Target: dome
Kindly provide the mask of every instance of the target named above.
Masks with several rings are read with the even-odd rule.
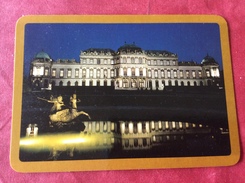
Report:
[[[201,63],[203,65],[218,65],[218,64],[213,57],[212,57],[208,55],[204,57]]]
[[[35,57],[37,59],[43,58],[44,59],[50,59],[50,57],[46,52],[42,51],[38,53]]]
[[[118,49],[118,52],[142,52],[142,49],[139,47],[134,44],[136,43],[130,44],[126,44],[126,43]]]

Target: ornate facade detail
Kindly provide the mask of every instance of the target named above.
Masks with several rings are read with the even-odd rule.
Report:
[[[165,86],[219,86],[220,73],[218,63],[213,58],[208,55],[204,58],[200,64],[192,61],[184,62],[179,62],[177,54],[162,50],[143,50],[134,44],[125,44],[116,51],[109,49],[97,49],[91,48],[80,52],[80,61],[76,62],[74,59],[70,60],[60,60],[54,61],[49,57],[47,53],[43,52],[38,53],[31,63],[30,76],[33,89],[41,89],[48,90],[52,88],[52,86],[112,86],[116,90],[163,90]]]

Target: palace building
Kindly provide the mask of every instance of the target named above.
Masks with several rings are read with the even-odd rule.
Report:
[[[164,90],[164,86],[219,86],[220,74],[219,65],[212,57],[208,55],[204,57],[200,64],[193,61],[179,61],[177,54],[162,50],[144,50],[137,46],[134,44],[125,44],[116,51],[111,49],[93,48],[81,51],[80,56],[80,61],[78,62],[73,59],[69,60],[59,59],[56,61],[52,60],[48,54],[42,51],[37,54],[31,63],[30,71],[30,75],[32,87],[35,90],[43,89],[44,90],[51,90],[53,86],[110,86],[117,90],[137,90],[141,89],[152,90]]]

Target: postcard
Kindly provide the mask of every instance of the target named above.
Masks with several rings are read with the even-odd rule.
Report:
[[[222,17],[211,15],[146,15],[134,16],[130,15],[116,16],[68,16],[24,16],[17,22],[16,31],[15,66],[13,101],[12,137],[11,146],[11,165],[14,170],[20,172],[47,172],[146,169],[227,166],[236,164],[240,156],[239,140],[229,43],[229,39],[227,23]]]

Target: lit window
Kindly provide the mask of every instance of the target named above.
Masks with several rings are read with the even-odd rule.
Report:
[[[62,68],[60,71],[60,77],[64,77],[64,70]]]
[[[177,71],[175,69],[173,73],[174,74],[174,78],[177,78]]]
[[[169,69],[167,72],[167,77],[170,78],[171,78],[171,74]]]
[[[210,71],[208,70],[206,70],[206,76],[209,77],[210,77]]]
[[[200,71],[198,71],[199,78],[202,78],[202,72]]]
[[[114,70],[111,70],[111,77],[114,77]]]
[[[105,68],[104,73],[104,77],[107,78],[107,70]]]
[[[100,69],[98,69],[97,72],[97,78],[100,78]]]
[[[164,78],[164,70],[161,70],[161,77]]]
[[[148,77],[151,77],[151,70],[148,70]]]
[[[67,73],[67,77],[70,78],[71,78],[72,73],[71,69],[68,69]]]
[[[189,72],[187,69],[186,73],[186,77],[189,78],[190,77]]]
[[[86,69],[83,69],[82,72],[82,77],[84,77],[85,79],[86,75]]]
[[[48,68],[45,68],[45,70],[44,75],[47,76],[48,76],[48,72],[49,72]]]
[[[156,69],[154,72],[155,78],[159,77],[158,76],[158,71]]]
[[[79,69],[75,69],[75,77],[78,78],[79,76]]]
[[[56,69],[53,69],[52,72],[52,77],[56,77]]]
[[[90,69],[90,78],[94,77],[93,76],[93,69]]]
[[[196,72],[194,71],[192,71],[192,77],[195,78],[196,78]]]
[[[179,75],[180,73],[180,78],[183,78],[183,70],[180,70],[180,72]]]

